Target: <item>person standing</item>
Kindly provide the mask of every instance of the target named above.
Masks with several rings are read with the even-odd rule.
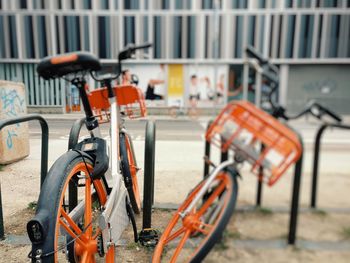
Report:
[[[121,76],[122,80],[121,81],[121,85],[130,85],[131,83],[131,74],[129,70],[127,69],[125,70],[123,70]]]
[[[189,95],[189,100],[190,104],[192,107],[196,107],[197,105],[197,101],[200,100],[200,94],[198,90],[198,79],[197,75],[192,75],[190,80]]]

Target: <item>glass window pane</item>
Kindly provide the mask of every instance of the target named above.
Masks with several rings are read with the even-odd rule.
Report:
[[[18,43],[17,39],[16,30],[16,23],[15,16],[9,16],[8,18],[9,22],[10,48],[11,59],[12,58],[18,58],[18,48],[17,43]]]
[[[330,21],[329,39],[329,50],[328,55],[329,53],[329,57],[337,57],[338,49],[339,38],[340,20],[340,16],[338,15],[334,15],[330,16],[331,23]]]
[[[65,52],[69,52],[76,51],[80,50],[81,45],[80,44],[80,34],[79,17],[77,16],[64,16],[65,39]]]
[[[129,10],[133,10],[141,8],[139,6],[139,0],[124,0],[124,9]]]
[[[153,36],[154,42],[154,46],[153,50],[154,54],[154,58],[161,58],[162,45],[161,36],[161,18],[160,16],[156,16],[152,19],[154,19],[154,38]]]
[[[37,19],[38,37],[38,43],[37,43],[39,47],[39,56],[40,58],[44,57],[48,55],[47,49],[47,45],[46,40],[47,39],[46,32],[46,28],[45,17],[43,16],[38,16]]]
[[[298,57],[303,58],[307,58],[311,57],[312,40],[313,32],[314,20],[314,16],[306,15],[302,15],[301,18],[300,33],[300,37]]]
[[[173,58],[181,58],[182,56],[182,23],[183,21],[181,16],[175,16],[173,19]]]
[[[98,18],[98,49],[99,57],[102,58],[110,58],[111,56],[110,36],[110,17],[100,16]]]
[[[5,39],[4,32],[4,17],[2,16],[0,16],[0,39]],[[1,58],[5,58],[6,57],[5,50],[5,41],[0,41],[0,56]]]
[[[196,44],[196,17],[194,16],[189,16],[188,18],[188,22],[187,41],[187,57],[190,58],[195,58]]]
[[[23,19],[24,40],[25,46],[25,50],[26,52],[25,57],[28,58],[35,58],[34,38],[33,35],[33,20],[32,16],[24,16]]]
[[[124,17],[124,44],[125,46],[130,43],[135,43],[135,17],[133,16],[128,16]]]

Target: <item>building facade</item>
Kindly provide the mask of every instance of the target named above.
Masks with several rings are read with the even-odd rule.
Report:
[[[80,50],[90,51],[98,56],[105,65],[116,64],[118,51],[130,43],[152,42],[154,46],[126,65],[134,71],[140,73],[142,88],[146,89],[147,83],[144,79],[154,71],[158,70],[159,64],[166,64],[169,90],[164,94],[168,99],[174,95],[185,100],[189,94],[188,90],[190,75],[199,74],[203,82],[210,75],[212,86],[216,86],[222,75],[224,84],[223,105],[243,83],[255,82],[246,79],[254,79],[254,73],[243,74],[245,61],[244,48],[248,45],[252,45],[273,62],[280,66],[281,82],[279,93],[279,100],[293,111],[297,110],[309,100],[316,99],[342,113],[350,113],[350,77],[350,1],[344,0],[153,0],[0,0],[0,79],[12,80],[24,82],[26,86],[27,105],[33,110],[48,109],[60,112],[64,111],[71,102],[70,98],[74,92],[63,80],[44,81],[37,76],[35,67],[42,57]],[[170,88],[176,78],[182,78],[182,89]],[[241,98],[249,99],[249,90],[246,86]],[[178,90],[173,95],[171,90]]]

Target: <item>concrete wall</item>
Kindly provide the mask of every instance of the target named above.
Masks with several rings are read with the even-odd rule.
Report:
[[[287,107],[291,112],[297,112],[301,110],[309,100],[315,100],[335,111],[341,114],[350,114],[350,65],[290,65],[289,69]]]
[[[26,123],[19,124],[8,126],[2,129],[0,133],[0,164],[5,164],[10,163],[25,157],[29,155],[29,141],[28,124]],[[18,116],[25,115],[27,112],[25,97],[25,89],[23,83],[19,83],[7,81],[0,81],[0,119],[13,118]]]

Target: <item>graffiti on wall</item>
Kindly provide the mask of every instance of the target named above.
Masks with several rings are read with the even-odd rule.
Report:
[[[303,85],[303,89],[308,92],[311,93],[315,93],[328,94],[335,91],[337,87],[337,84],[335,80],[329,79],[326,79],[322,80],[318,80],[306,83]]]
[[[20,114],[25,112],[25,100],[19,96],[18,92],[14,89],[10,89],[0,88],[0,105],[2,105],[1,109],[2,115],[6,118],[11,118],[16,117]],[[7,131],[6,138],[6,144],[8,149],[12,149],[13,147],[13,138],[18,136],[18,130],[20,126],[20,124],[15,124],[17,125],[9,126],[9,127]]]

